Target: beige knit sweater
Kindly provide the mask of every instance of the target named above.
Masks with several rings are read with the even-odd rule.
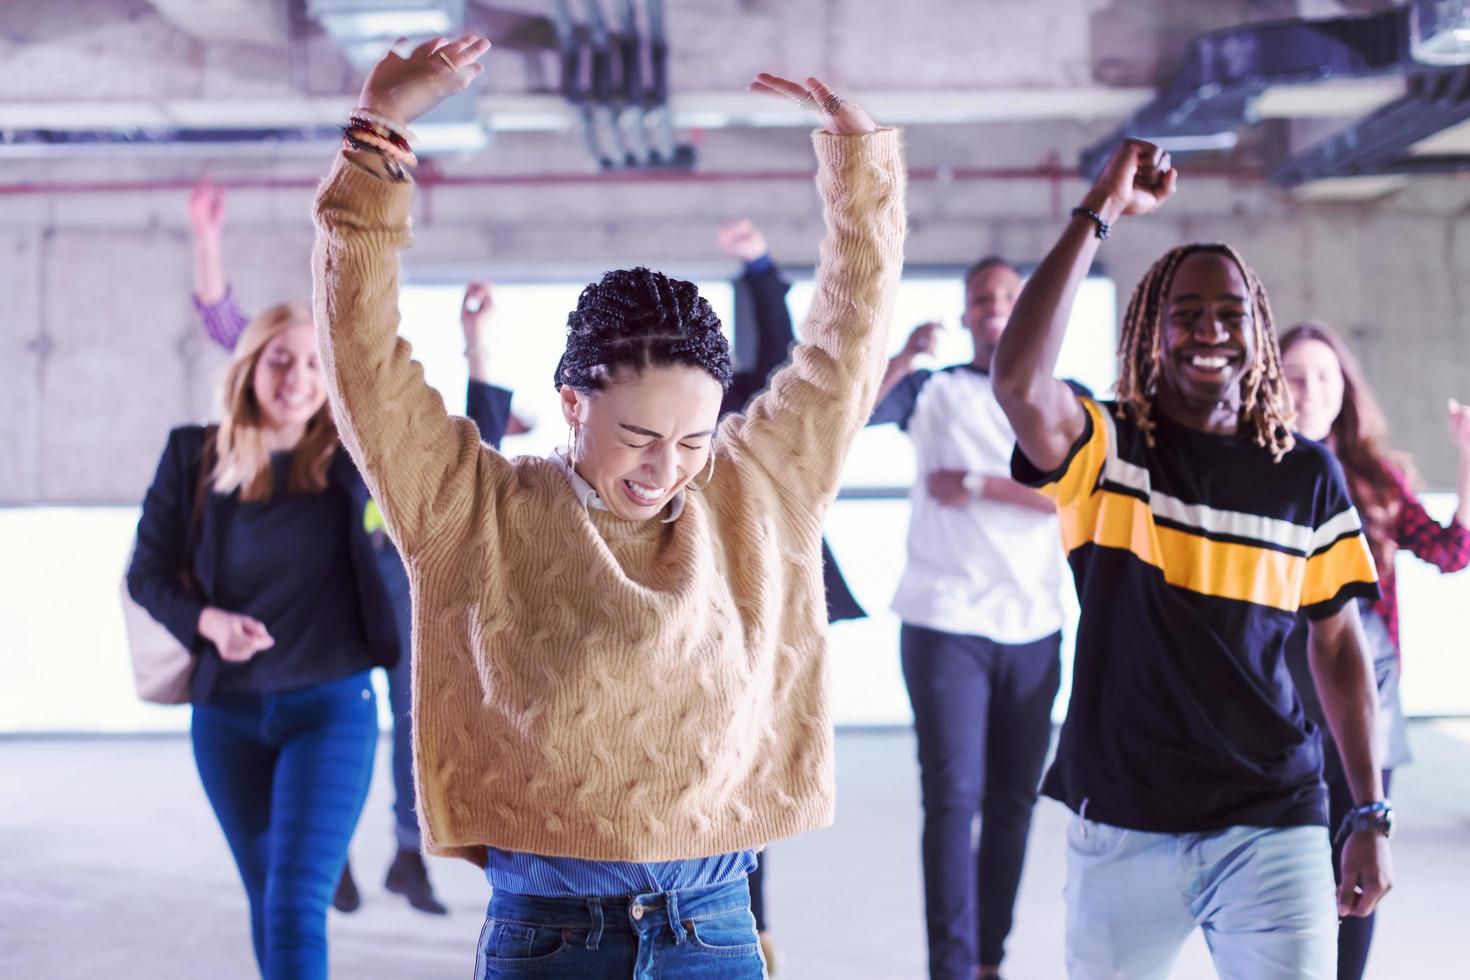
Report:
[[[408,568],[413,598],[413,713],[418,809],[427,849],[485,863],[485,847],[598,860],[665,861],[749,849],[830,823],[835,804],[820,534],[846,452],[871,411],[885,360],[887,328],[902,261],[905,173],[897,131],[861,136],[817,135],[818,181],[828,225],[805,342],[745,415],[726,418],[715,436],[716,469],[708,489],[692,493],[679,521],[626,522],[578,503],[563,472],[541,457],[504,458],[481,443],[473,422],[450,416],[397,332],[399,250],[408,245],[411,183],[394,184],[341,157],[317,195],[314,304],[331,400],[343,440],[366,479]]]

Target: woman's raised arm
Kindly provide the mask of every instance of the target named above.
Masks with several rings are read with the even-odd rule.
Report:
[[[480,465],[498,465],[499,456],[483,452],[473,423],[449,416],[438,393],[426,383],[421,366],[412,360],[409,345],[398,337],[399,253],[408,243],[412,183],[364,140],[365,148],[344,150],[319,190],[313,211],[318,235],[313,255],[315,317],[334,414],[342,439],[360,469],[401,551],[407,552],[470,512]],[[362,91],[360,113],[406,134],[407,123],[466,86],[483,68],[476,62],[489,48],[489,41],[470,35],[454,41],[430,40],[404,58],[390,51],[370,72]]]

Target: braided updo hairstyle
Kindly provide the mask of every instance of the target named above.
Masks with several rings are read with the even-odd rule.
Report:
[[[618,368],[641,370],[649,366],[684,365],[701,368],[727,389],[732,381],[732,364],[729,343],[722,332],[720,319],[693,283],[670,278],[641,266],[630,270],[611,270],[581,292],[576,309],[568,316],[566,349],[555,371],[555,386],[568,385],[580,391],[600,391]]]

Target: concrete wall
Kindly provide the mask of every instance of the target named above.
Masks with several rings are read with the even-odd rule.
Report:
[[[188,180],[205,165],[197,161],[126,160],[45,165],[51,177],[69,186],[89,175],[117,181],[156,181],[158,190],[17,192],[0,196],[0,293],[6,300],[0,337],[0,502],[131,502],[145,488],[168,426],[210,415],[220,356],[200,336],[189,304],[190,254],[183,207]],[[1453,462],[1442,420],[1444,398],[1470,396],[1470,322],[1464,307],[1470,274],[1469,183],[1427,179],[1378,204],[1302,203],[1251,180],[1187,176],[1182,193],[1162,214],[1124,223],[1101,254],[1120,285],[1120,303],[1149,263],[1172,244],[1195,239],[1224,239],[1240,246],[1268,283],[1279,325],[1314,316],[1344,329],[1359,351],[1391,417],[1396,444],[1415,453],[1430,485],[1449,485]],[[702,149],[710,170],[735,170],[728,182],[620,182],[435,188],[420,194],[415,246],[405,257],[410,274],[470,263],[492,276],[545,267],[584,270],[637,261],[678,268],[722,262],[712,238],[718,222],[747,215],[767,230],[777,255],[792,262],[813,262],[822,227],[816,194],[802,175],[812,166],[805,134],[789,131],[710,134]],[[1058,212],[1081,196],[1080,184],[1046,179],[946,180],[940,174],[913,182],[908,259],[915,263],[962,263],[989,251],[1032,262],[1044,253],[1059,225]],[[322,160],[290,162],[214,161],[208,164],[222,180],[277,181],[277,186],[232,189],[226,246],[229,270],[247,307],[308,293],[310,183]],[[910,133],[910,162],[914,168],[1008,166],[1040,160],[1049,140],[1065,155],[1096,132],[1083,127],[1038,128],[1020,124]],[[571,137],[528,137],[506,141],[495,156],[500,170],[553,169],[577,150]],[[9,165],[14,176],[36,180],[41,165]],[[779,179],[753,179],[752,163]]]

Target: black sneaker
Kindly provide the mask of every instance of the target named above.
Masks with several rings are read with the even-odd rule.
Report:
[[[360,907],[361,901],[360,894],[352,875],[350,863],[345,863],[333,898],[332,904],[334,908],[343,913],[350,913],[355,911]]]
[[[419,851],[411,849],[400,849],[388,869],[384,887],[390,892],[403,895],[412,907],[427,914],[444,915],[449,911],[435,896],[428,878],[425,863]]]

